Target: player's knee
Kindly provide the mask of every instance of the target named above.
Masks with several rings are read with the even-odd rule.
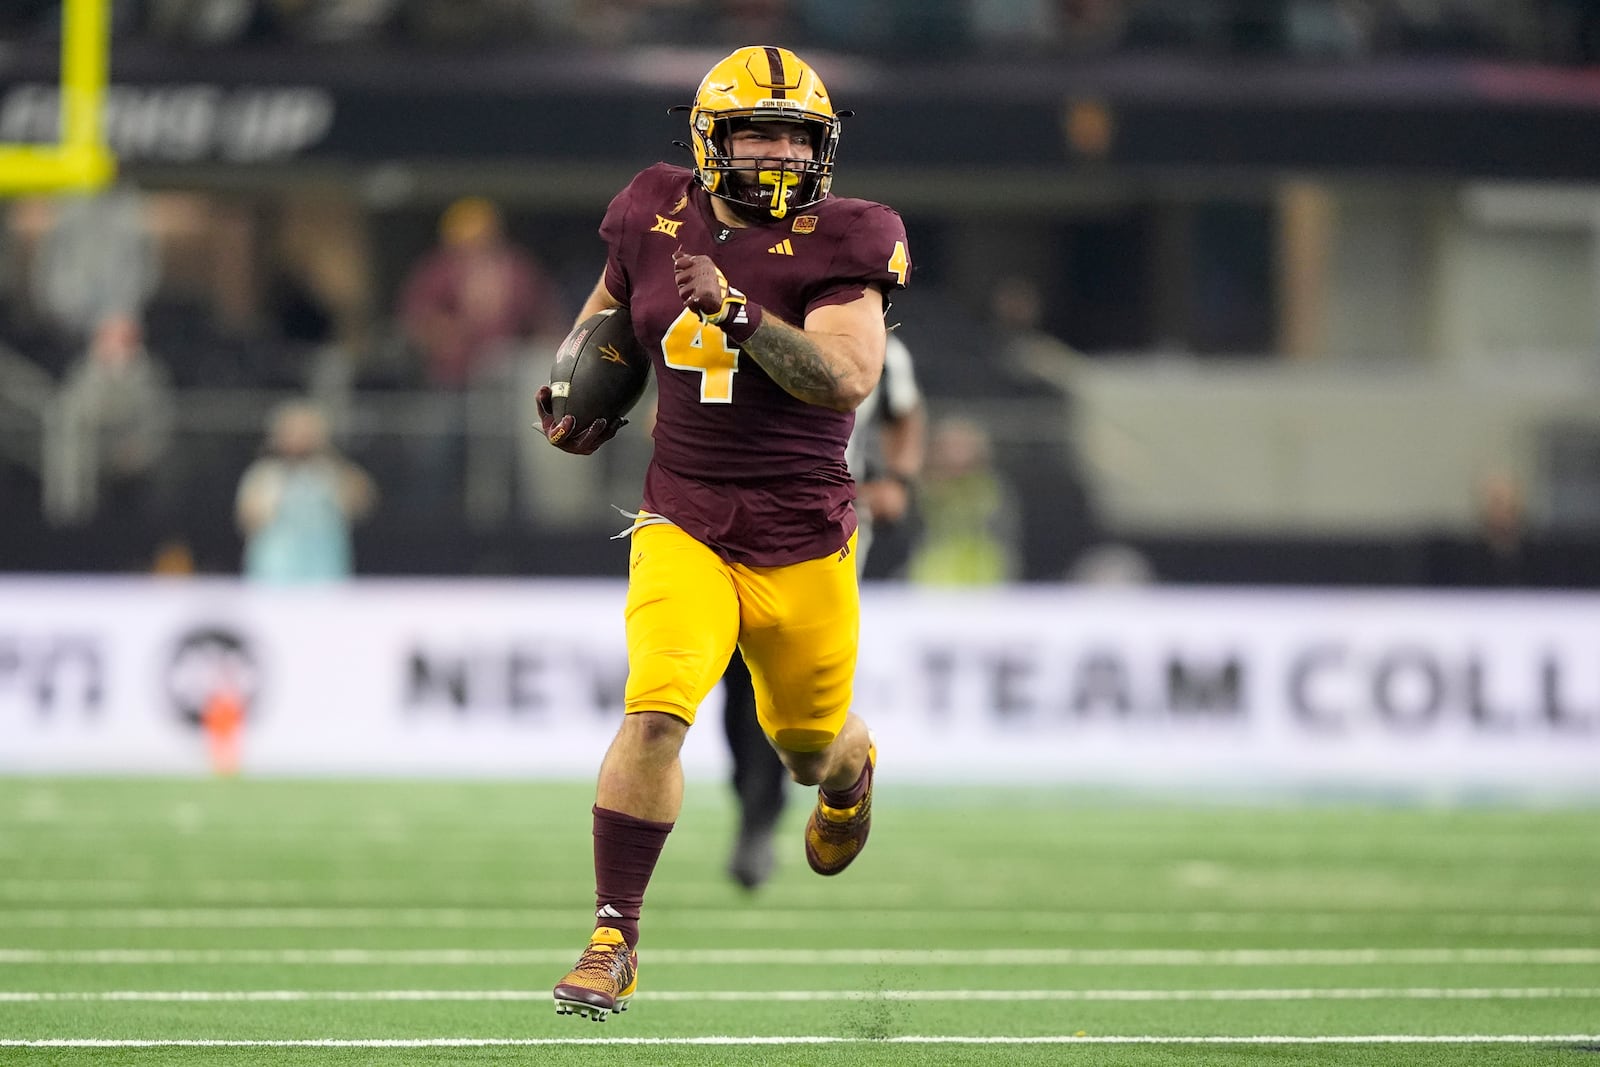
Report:
[[[825,776],[824,771],[825,764],[820,754],[812,753],[801,754],[793,753],[785,753],[783,759],[793,780],[801,786],[818,786]]]
[[[814,786],[820,783],[826,775],[830,757],[828,747],[837,735],[831,732],[813,729],[781,729],[774,734],[773,739],[792,778],[798,783],[805,786]]]
[[[689,726],[689,722],[674,712],[662,710],[640,710],[629,712],[624,718],[622,729],[628,733],[635,744],[652,748],[681,746]]]

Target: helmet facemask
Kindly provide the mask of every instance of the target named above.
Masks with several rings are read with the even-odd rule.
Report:
[[[709,119],[704,164],[697,169],[709,192],[733,204],[741,216],[756,223],[783,219],[792,211],[815,204],[826,196],[831,183],[832,145],[837,139],[837,123],[773,117],[771,121],[800,122],[811,137],[812,158],[731,154],[731,135],[745,124],[760,121],[756,118]]]

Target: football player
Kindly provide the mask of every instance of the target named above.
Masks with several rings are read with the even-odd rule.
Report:
[[[607,307],[627,306],[638,339],[653,356],[659,398],[653,452],[632,534],[625,619],[629,658],[624,718],[600,768],[594,813],[597,925],[577,964],[553,989],[557,1010],[601,1020],[626,1007],[636,987],[639,916],[648,881],[682,804],[680,748],[700,704],[722,673],[736,644],[750,669],[760,725],[794,780],[819,789],[804,835],[805,855],[818,874],[837,875],[856,858],[868,838],[875,751],[865,723],[850,710],[859,632],[854,486],[843,455],[857,408],[879,380],[884,358],[886,296],[907,282],[911,265],[900,215],[881,204],[829,195],[841,121],[817,72],[786,48],[741,47],[707,72],[688,111],[694,168],[657,164],[642,171],[612,200],[599,229],[609,252],[602,276],[578,316],[579,321]],[[601,420],[585,428],[551,417],[547,390],[537,397],[548,440],[570,451],[591,452],[616,431]]]

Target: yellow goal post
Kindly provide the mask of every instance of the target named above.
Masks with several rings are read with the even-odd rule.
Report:
[[[109,74],[110,43],[109,0],[63,0],[60,84],[60,134],[55,145],[0,144],[0,196],[53,192],[92,191],[107,185],[116,175],[116,160],[105,139],[104,105]]]

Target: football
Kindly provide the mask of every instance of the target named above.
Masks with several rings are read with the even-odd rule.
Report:
[[[574,432],[580,433],[600,417],[613,426],[637,404],[647,384],[651,359],[634,335],[628,310],[622,307],[600,311],[577,325],[560,345],[550,376],[551,408],[556,421],[569,414],[574,416]]]

